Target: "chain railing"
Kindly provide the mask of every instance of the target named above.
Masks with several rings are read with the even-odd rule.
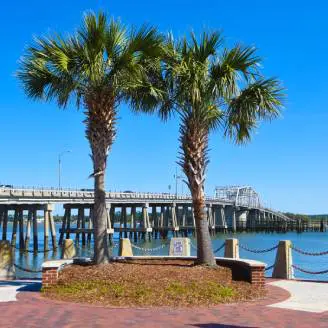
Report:
[[[42,270],[38,269],[36,270],[25,268],[17,264],[14,264],[14,267],[22,271],[30,273],[42,273]]]
[[[328,251],[314,252],[312,252],[306,251],[291,245],[290,248],[297,253],[308,256],[321,256],[328,255]],[[326,270],[317,271],[313,271],[306,269],[300,267],[294,264],[292,264],[291,267],[298,271],[306,274],[315,275],[327,274],[328,273],[328,269]]]
[[[59,248],[39,251],[28,250],[22,249],[18,247],[11,245],[11,248],[18,250],[22,251],[20,252],[37,253],[45,253],[50,252],[56,250],[60,249]],[[30,273],[42,273],[42,270],[40,269],[35,270],[24,267],[19,265],[15,263],[13,266],[21,271],[22,271]],[[80,246],[76,245],[77,250],[84,249],[85,255],[93,256],[93,249],[89,249],[87,250],[84,248]],[[119,243],[115,242],[109,247],[111,248],[115,248],[119,246]]]
[[[270,266],[267,266],[265,269],[265,271],[268,271],[274,268],[275,264],[274,264]]]
[[[215,254],[219,252],[220,250],[224,248],[226,243],[224,241],[223,244],[215,250],[213,251],[214,253]]]
[[[58,249],[59,248],[54,248],[46,250],[31,250],[23,248],[18,247],[13,245],[10,246],[10,247],[16,250],[19,250],[20,252],[27,253],[46,253],[54,251],[57,251]]]
[[[246,251],[258,254],[263,253],[271,252],[272,251],[278,248],[278,244],[272,247],[265,249],[252,249],[248,247],[245,245],[239,243],[240,248],[241,248]]]
[[[149,248],[141,247],[133,243],[131,243],[131,247],[135,249],[140,251],[145,254],[149,254],[152,253],[157,252],[163,249],[169,245],[168,241],[167,243],[163,243],[163,244],[157,247],[151,248]]]
[[[291,246],[291,249],[300,254],[310,256],[319,256],[328,255],[328,251],[317,252],[313,252],[305,251],[295,247],[296,246]]]
[[[225,247],[225,242],[222,242],[224,243],[215,250],[213,250],[214,255],[215,254],[219,252],[219,251]],[[192,249],[197,250],[197,245],[196,245],[191,242],[190,241],[191,247]]]
[[[300,267],[296,265],[292,264],[291,266],[296,270],[301,272],[304,273],[314,275],[327,274],[328,272],[328,268],[327,270],[317,271],[311,271]]]
[[[141,246],[137,244],[131,242],[131,247],[136,250],[146,255],[150,255],[160,251],[165,248],[169,246],[169,241],[168,241],[158,246],[149,248]],[[239,243],[239,247],[244,250],[252,253],[259,254],[267,253],[275,250],[278,248],[278,244],[266,249],[259,249],[251,248],[243,244]],[[309,256],[321,256],[328,255],[328,251],[314,252],[306,251],[291,245],[289,248],[299,254]],[[300,272],[311,275],[315,275],[328,274],[328,270],[312,271],[294,264],[291,264],[290,267]],[[38,251],[27,249],[21,248],[11,245],[12,248],[18,250],[22,252],[33,253],[45,253],[55,251],[60,248],[54,249],[42,250]],[[19,270],[31,273],[40,273],[43,271],[39,269],[33,270],[34,269],[25,268],[17,264],[14,264],[15,268],[19,269]],[[213,251],[215,255],[217,253],[225,247],[226,243],[225,240],[219,247],[214,250]],[[115,241],[108,247],[112,249],[114,248],[119,247],[119,243]],[[190,245],[192,249],[197,250],[197,245],[190,241]],[[275,264],[266,267],[264,271],[268,271],[274,268]],[[89,252],[93,252],[92,247]],[[78,246],[77,246],[78,249],[83,248]]]

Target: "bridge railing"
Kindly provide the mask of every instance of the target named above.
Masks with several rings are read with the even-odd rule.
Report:
[[[94,198],[94,192],[90,190],[76,189],[64,188],[66,189],[48,188],[23,187],[21,188],[12,188],[0,187],[0,195],[11,196],[27,196],[29,195],[37,197],[37,196],[44,197],[73,197]],[[139,192],[124,192],[110,191],[106,193],[106,198],[119,199],[154,199],[177,200],[192,200],[191,195],[187,194],[183,195],[179,195],[168,193],[161,193]],[[207,201],[218,201],[219,199],[211,197],[205,197]],[[231,202],[223,200],[221,201],[229,204],[233,203]]]

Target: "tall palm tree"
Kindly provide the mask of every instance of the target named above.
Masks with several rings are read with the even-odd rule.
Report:
[[[116,127],[118,111],[118,105],[122,102],[130,102],[133,107],[146,109],[152,107],[158,91],[152,86],[152,72],[159,67],[162,50],[162,37],[155,28],[144,26],[139,29],[127,28],[118,21],[113,19],[109,21],[104,13],[89,13],[84,16],[84,21],[81,27],[73,34],[64,38],[58,34],[48,38],[37,38],[34,45],[29,47],[21,62],[17,77],[21,80],[26,93],[31,98],[49,101],[56,100],[59,106],[65,108],[72,99],[76,101],[76,105],[85,109],[86,136],[90,144],[93,164],[94,190],[95,190],[94,211],[95,260],[97,264],[107,262],[108,258],[106,227],[105,176],[107,157],[116,135]]]
[[[199,39],[192,33],[190,39],[185,38],[180,41],[176,42],[170,36],[167,43],[165,63],[162,78],[157,79],[161,86],[167,93],[160,103],[159,114],[165,121],[173,111],[179,114],[180,120],[180,154],[178,163],[182,168],[187,179],[186,182],[191,192],[195,217],[198,247],[197,251],[198,263],[203,264],[214,265],[215,263],[206,215],[204,187],[206,169],[209,162],[208,147],[209,133],[222,127],[223,134],[238,143],[242,143],[250,140],[252,131],[256,127],[259,120],[271,120],[279,115],[282,104],[283,91],[278,80],[272,79],[264,79],[261,75],[259,70],[260,58],[256,56],[254,48],[238,45],[230,49],[223,47],[223,41],[219,33],[203,33]]]

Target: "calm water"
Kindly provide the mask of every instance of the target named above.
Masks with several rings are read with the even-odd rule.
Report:
[[[213,243],[213,249],[217,249],[223,243],[226,238],[238,238],[240,243],[254,249],[263,249],[272,247],[281,240],[291,240],[294,246],[310,252],[316,252],[328,250],[328,233],[308,232],[300,234],[293,232],[287,233],[249,233],[227,234],[218,234],[212,239]],[[43,261],[47,260],[60,258],[60,249],[57,252],[41,253],[35,256],[33,253],[24,253],[23,255],[16,251],[15,256],[15,263],[21,266],[36,270],[40,268]],[[320,271],[328,269],[328,255],[324,256],[307,256],[301,255],[293,251],[293,264],[312,271]],[[276,251],[260,254],[256,254],[240,249],[240,257],[250,259],[260,260],[270,265],[274,263]],[[310,275],[295,271],[295,277],[307,279],[328,280],[328,274],[322,275]],[[138,242],[138,247],[151,248],[161,246],[165,241],[159,239],[145,242]],[[91,256],[93,252],[92,245],[84,248],[80,246],[77,250],[78,256]],[[22,272],[16,269],[16,273],[19,278],[40,278],[41,274]],[[39,249],[43,250],[43,223],[39,223]],[[168,246],[165,246],[162,250],[150,254],[159,255],[168,255]],[[111,254],[117,255],[118,247],[114,247],[110,249]],[[11,223],[8,226],[7,238],[11,238]],[[142,251],[133,249],[134,255],[143,255]],[[117,245],[119,236],[115,232],[114,240]],[[196,250],[192,247],[190,255],[196,255]],[[223,256],[223,249],[215,255]],[[191,236],[191,241],[195,246],[196,242],[195,239]],[[59,235],[58,231],[61,225],[57,224],[57,238]],[[267,276],[271,276],[271,270],[267,272]],[[2,231],[0,228],[0,236]]]

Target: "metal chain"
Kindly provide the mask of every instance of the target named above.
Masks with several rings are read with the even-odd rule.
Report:
[[[270,248],[261,250],[257,249],[251,249],[244,245],[240,244],[239,243],[240,248],[241,248],[247,251],[254,253],[264,253],[272,251],[278,248],[278,245],[276,245]]]
[[[327,255],[328,253],[328,251],[318,252],[310,252],[302,250],[293,246],[290,246],[292,250],[296,251],[296,252],[301,254],[303,255],[314,256],[318,256]]]
[[[223,243],[220,247],[213,251],[214,254],[218,252],[225,246],[225,242],[223,242]],[[195,250],[197,250],[197,246],[191,242],[190,241],[191,247]]]
[[[19,270],[31,273],[40,273],[43,271],[41,270],[34,270],[26,268],[23,267],[16,264],[14,264],[15,268],[19,269]]]
[[[328,268],[327,270],[319,271],[310,271],[299,267],[295,265],[292,265],[293,268],[301,272],[308,274],[316,275],[321,274],[327,274],[328,272]]]
[[[214,254],[218,252],[225,247],[225,242],[223,242],[223,243],[220,247],[215,250],[214,249]]]
[[[59,247],[46,250],[38,250],[40,251],[24,249],[11,245],[9,246],[12,248],[18,250],[25,253],[45,253],[55,251],[57,251]],[[119,243],[114,243],[108,247],[112,248],[117,248],[119,245]],[[78,249],[82,249],[83,248],[78,245],[76,245],[74,246]]]
[[[44,250],[42,250],[38,251],[25,249],[20,248],[13,245],[9,246],[14,249],[18,250],[22,252],[29,253],[45,253],[55,251],[59,248],[54,249]]]
[[[146,248],[140,247],[132,243],[131,244],[132,248],[134,248],[143,252],[144,253],[150,253],[158,251],[166,247],[167,247],[168,243],[165,243],[157,247],[153,248]]]
[[[272,265],[265,268],[265,271],[272,270],[270,269],[274,268],[275,264]]]

